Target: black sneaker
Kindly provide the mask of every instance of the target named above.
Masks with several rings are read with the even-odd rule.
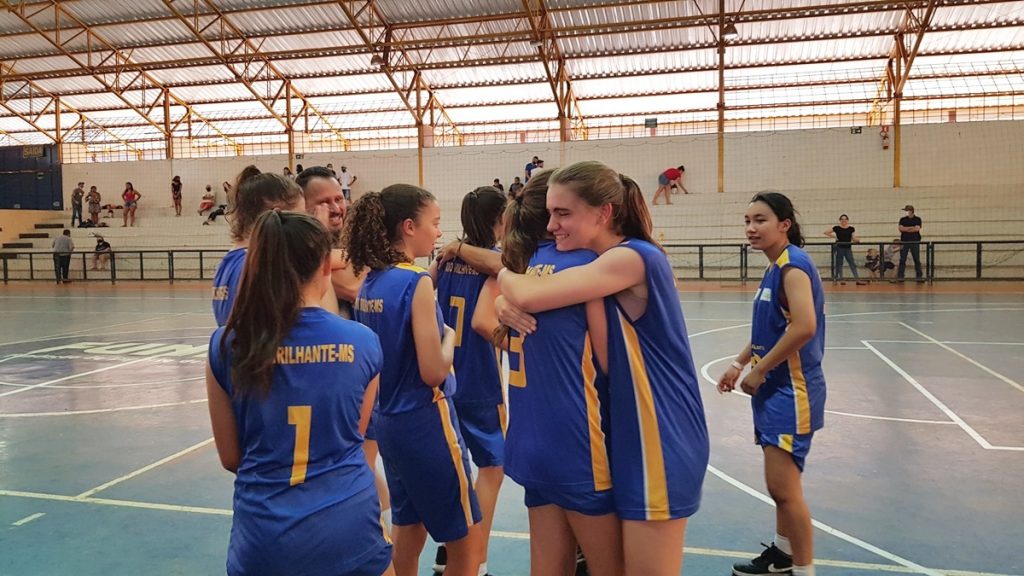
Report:
[[[773,576],[779,574],[791,575],[793,563],[791,557],[780,550],[773,544],[769,546],[762,543],[766,550],[761,555],[749,562],[734,564],[732,572],[734,576]]]
[[[438,546],[433,567],[433,571],[437,574],[443,574],[446,568],[447,560],[447,555],[445,546],[443,545]]]
[[[580,547],[577,547],[576,552],[576,567],[575,576],[589,576],[589,572],[586,560],[584,556]]]

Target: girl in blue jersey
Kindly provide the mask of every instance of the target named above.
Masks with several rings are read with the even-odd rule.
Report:
[[[512,414],[506,444],[506,473],[524,488],[530,523],[531,574],[535,576],[565,576],[576,559],[576,542],[580,544],[592,576],[619,575],[623,570],[621,528],[614,509],[606,437],[607,382],[601,372],[607,361],[607,338],[603,301],[599,298],[585,304],[574,305],[537,314],[537,329],[527,334],[498,328],[494,340],[510,349],[509,407]],[[506,211],[506,232],[503,244],[503,261],[511,271],[543,276],[593,261],[598,256],[589,250],[557,251],[546,229],[549,218],[545,204],[550,170],[536,172]]]
[[[818,272],[808,254],[800,248],[804,243],[792,203],[780,193],[761,193],[754,196],[745,214],[746,235],[751,247],[764,253],[770,263],[755,296],[751,339],[718,381],[719,392],[733,391],[745,365],[750,361],[751,369],[740,382],[740,388],[752,397],[756,443],[762,447],[767,488],[776,505],[776,534],[773,544],[752,562],[734,564],[733,574],[738,576],[785,573],[801,576],[814,575],[811,517],[802,492],[801,475],[814,431],[822,428],[826,390],[821,364],[824,350],[824,295]]]
[[[463,438],[478,469],[478,476],[474,485],[482,512],[480,574],[486,574],[487,550],[490,532],[499,491],[504,475],[504,439],[507,422],[501,376],[500,353],[491,342],[491,332],[497,324],[492,302],[480,302],[485,284],[494,282],[488,275],[479,273],[458,256],[439,265],[432,263],[431,272],[436,279],[438,299],[446,325],[453,327],[456,333],[453,365],[458,384],[453,400],[458,416]],[[464,244],[494,251],[502,228],[502,216],[507,200],[505,194],[488,186],[475,189],[464,197],[461,209]]]
[[[449,399],[456,389],[452,367],[457,333],[443,323],[429,272],[412,264],[415,259],[429,256],[440,233],[440,208],[432,194],[415,186],[398,184],[362,196],[349,212],[342,240],[355,274],[371,268],[353,307],[356,320],[370,327],[380,338],[384,357],[375,429],[391,496],[395,570],[399,576],[415,576],[427,533],[446,546],[448,576],[478,576],[480,511],[471,482],[469,461],[459,429],[459,420]]]
[[[594,262],[538,278],[503,270],[497,279],[503,296],[523,311],[531,313],[604,298],[608,325],[608,347],[611,473],[616,510],[622,521],[623,550],[626,575],[679,575],[687,518],[697,511],[708,458],[708,443],[705,419],[674,277],[666,255],[651,237],[651,217],[636,182],[597,162],[582,162],[557,170],[550,179],[546,205],[551,215],[548,227],[560,252],[584,248],[600,254]]]
[[[373,475],[362,453],[363,434],[372,408],[383,359],[378,339],[369,329],[323,310],[318,304],[330,286],[330,241],[323,224],[303,214],[269,211],[256,222],[235,307],[226,326],[217,329],[211,337],[206,382],[215,442],[223,467],[236,474],[232,524],[227,563],[228,575],[392,575],[391,548],[380,524],[380,511]]]
[[[212,306],[218,326],[223,326],[227,323],[237,292],[246,258],[247,247],[252,229],[260,214],[270,209],[278,209],[300,212],[306,208],[301,189],[291,180],[276,174],[262,174],[255,166],[249,165],[238,175],[232,194],[229,198],[233,247],[220,262],[214,276]]]

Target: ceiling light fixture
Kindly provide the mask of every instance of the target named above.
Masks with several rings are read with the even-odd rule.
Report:
[[[370,62],[371,66],[384,66],[384,61],[380,54],[374,53],[371,58]]]
[[[733,41],[738,39],[739,35],[738,31],[735,25],[731,22],[725,25],[722,31],[722,36],[724,40],[729,41]]]

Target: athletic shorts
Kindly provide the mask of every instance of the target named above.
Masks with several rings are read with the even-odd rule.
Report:
[[[460,425],[460,430],[473,462],[478,468],[504,466],[504,439],[507,425],[506,408],[504,404],[498,405],[461,405],[456,407]]]
[[[377,436],[391,498],[392,521],[397,527],[422,523],[432,538],[439,543],[455,541],[467,536],[469,527],[481,520],[481,513],[473,486],[468,454],[459,430],[458,416],[446,397],[435,403],[412,411],[394,415],[379,414],[377,422]]]
[[[660,174],[658,178],[659,185],[664,186],[668,185],[670,182],[669,178],[664,174]]]
[[[765,434],[755,430],[755,443],[760,446],[774,446],[790,454],[801,472],[804,470],[805,460],[810,450],[812,441],[813,433],[809,434]]]
[[[529,508],[547,505],[554,505],[560,508],[590,516],[599,516],[615,512],[614,500],[611,490],[579,492],[575,493],[551,488],[525,488],[524,504]]]

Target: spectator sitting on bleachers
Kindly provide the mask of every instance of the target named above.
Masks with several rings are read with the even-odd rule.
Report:
[[[95,235],[97,242],[92,258],[92,262],[90,270],[106,270],[106,265],[111,257],[112,249],[110,244],[104,240],[103,236],[99,235]]]
[[[199,206],[198,214],[201,215],[208,210],[212,210],[215,204],[216,196],[212,191],[212,187],[208,184],[205,189],[206,190],[203,196]]]

